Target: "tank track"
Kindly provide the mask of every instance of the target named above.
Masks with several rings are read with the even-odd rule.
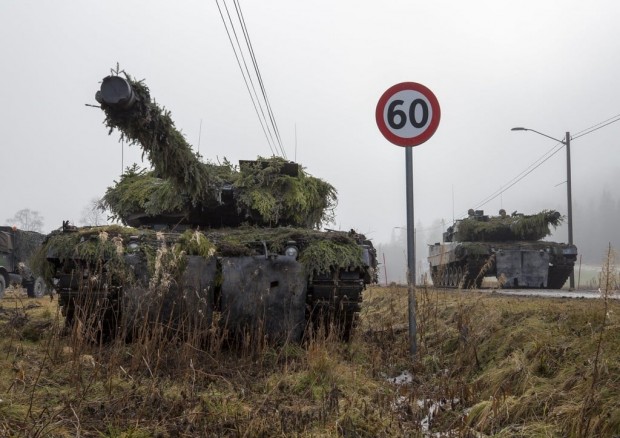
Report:
[[[323,327],[328,334],[334,332],[338,337],[348,341],[358,320],[365,287],[364,274],[358,270],[350,271],[341,270],[337,272],[316,276],[309,282],[306,297],[306,329],[317,331]],[[73,275],[61,276],[59,284],[59,300],[65,319],[65,328],[70,329],[78,318],[84,326],[92,326],[93,335],[105,339],[112,339],[118,331],[121,318],[121,287],[107,290],[99,285],[87,288],[85,283],[77,281]],[[213,303],[214,307],[218,307],[216,298]]]
[[[470,260],[467,264],[459,263],[452,263],[439,267],[432,267],[432,277],[433,283],[436,287],[449,288],[459,288],[463,289],[480,288],[484,277],[485,267],[484,261],[478,260]]]
[[[362,300],[362,292],[365,288],[363,274],[358,271],[341,271],[315,277],[309,284],[307,296],[307,321],[312,323],[314,330],[320,329],[322,325],[328,332],[336,328],[338,336],[345,340],[349,339],[358,319]]]

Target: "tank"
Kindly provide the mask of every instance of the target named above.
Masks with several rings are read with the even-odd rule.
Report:
[[[205,333],[216,327],[233,336],[249,334],[274,341],[300,340],[308,328],[328,321],[345,339],[349,336],[358,314],[363,291],[368,284],[376,281],[376,253],[370,240],[353,230],[346,232],[320,229],[332,218],[337,192],[329,183],[308,174],[299,164],[277,157],[241,161],[237,164],[204,162],[175,127],[170,114],[151,99],[149,89],[143,82],[117,73],[103,79],[96,98],[105,116],[105,124],[111,133],[118,130],[123,140],[140,147],[153,168],[147,170],[132,166],[107,190],[101,201],[101,207],[109,210],[118,224],[101,227],[74,227],[68,222],[47,237],[41,252],[48,266],[48,281],[56,287],[67,325],[74,325],[78,320],[108,336],[135,331],[140,327],[159,324],[175,331]]]
[[[482,210],[470,210],[467,218],[457,221],[443,233],[443,243],[436,243],[429,246],[429,260],[431,275],[434,285],[442,287],[479,288],[485,276],[497,277],[498,285],[503,288],[538,288],[561,289],[573,270],[577,255],[577,246],[541,240],[551,234],[551,228],[560,225],[563,219],[559,212],[552,210],[545,210],[533,215],[526,215],[515,212],[508,216],[503,208],[497,216],[486,216]]]

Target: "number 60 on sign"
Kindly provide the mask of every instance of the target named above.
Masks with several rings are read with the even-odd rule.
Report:
[[[391,87],[380,97],[376,110],[376,121],[380,130],[387,140],[397,145],[406,147],[419,145],[426,141],[435,133],[440,121],[440,108],[436,96],[426,87],[416,82],[402,82]]]

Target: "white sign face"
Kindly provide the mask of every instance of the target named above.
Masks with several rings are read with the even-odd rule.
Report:
[[[384,119],[390,132],[399,137],[406,138],[410,138],[417,137],[423,134],[428,128],[432,119],[433,113],[431,105],[428,99],[420,92],[413,90],[404,90],[398,92],[388,99],[387,104],[384,109]]]
[[[376,109],[376,119],[379,129],[390,142],[400,146],[416,146],[428,140],[434,133],[438,127],[440,116],[440,109],[437,99],[429,89],[420,84],[409,82],[405,82],[392,87],[385,92],[380,99]]]

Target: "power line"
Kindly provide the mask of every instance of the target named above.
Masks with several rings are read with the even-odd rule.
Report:
[[[254,68],[259,84],[271,123],[275,133],[281,153],[286,159],[286,154],[282,144],[282,142],[277,124],[267,95],[260,71],[253,48],[241,8],[238,0],[233,0],[237,11],[237,15],[243,31],[248,49],[254,66]]]
[[[245,69],[245,73],[247,76],[251,85],[253,93],[253,98],[255,98],[263,120],[267,128],[267,131],[273,145],[275,147],[275,142],[270,124],[265,115],[264,109],[256,89],[245,58],[244,53],[238,38],[236,30],[231,17],[227,6],[224,0],[223,0],[224,6],[226,10],[227,15],[232,28],[239,51]],[[242,28],[246,42],[246,48],[248,39],[243,29]],[[237,7],[236,3],[233,2],[236,9]],[[239,20],[239,15],[237,12],[237,17]],[[256,75],[256,67],[254,71]]]
[[[502,185],[502,187],[491,194],[476,204],[475,205],[475,210],[485,205],[500,196],[506,191],[515,185],[553,156],[561,150],[563,145],[562,143],[558,143],[552,148],[546,152],[532,163],[528,167],[506,183]],[[463,213],[458,217],[465,217],[467,213]]]
[[[553,147],[527,167],[527,168],[501,187],[501,188],[485,198],[476,205],[476,209],[485,205],[496,198],[515,185],[540,166],[550,158],[561,150],[564,145],[564,142],[559,142]],[[590,127],[578,132],[575,136],[570,136],[573,140],[588,134],[618,121],[620,121],[620,114],[617,114]],[[465,217],[467,213],[464,213],[458,217]]]
[[[499,196],[504,192],[515,185],[540,166],[550,158],[561,150],[563,148],[558,147],[549,155],[543,159],[534,166],[531,169],[524,173],[518,178],[513,180],[505,186],[503,186],[501,190],[495,195],[486,200],[479,204],[475,207],[478,208],[486,204]]]
[[[598,124],[601,126],[598,126],[592,129],[586,131],[579,135],[573,136],[572,137],[573,140],[595,131],[618,121],[620,121],[620,117],[613,120],[609,119],[607,120],[612,120],[606,123],[601,122],[605,124]]]
[[[264,124],[263,120],[260,116],[254,97],[251,92],[249,84],[240,61],[239,56],[235,47],[227,24],[218,1],[216,0],[216,4],[226,31],[226,32],[238,65],[241,71],[243,79],[245,83],[247,91],[250,95],[255,111],[268,144],[272,154],[276,155]],[[224,5],[226,7],[225,2]]]
[[[269,101],[256,59],[247,28],[240,5],[237,0],[233,0],[238,22],[237,26],[235,26],[228,7],[225,0],[221,0],[228,20],[225,18],[218,0],[216,0],[216,3],[239,67],[256,113],[271,151],[272,155],[280,155],[286,158],[286,156],[275,118]],[[245,52],[249,53],[253,70],[253,74],[251,73],[246,60]],[[245,45],[245,51],[242,45],[236,27],[240,27]],[[256,81],[261,92],[257,91]]]
[[[589,131],[600,126],[613,119],[619,118],[620,114],[618,114],[611,117],[581,131],[575,133],[575,136],[581,136],[585,135],[584,131]],[[618,120],[613,120],[616,121]],[[572,137],[575,138],[577,137]]]

